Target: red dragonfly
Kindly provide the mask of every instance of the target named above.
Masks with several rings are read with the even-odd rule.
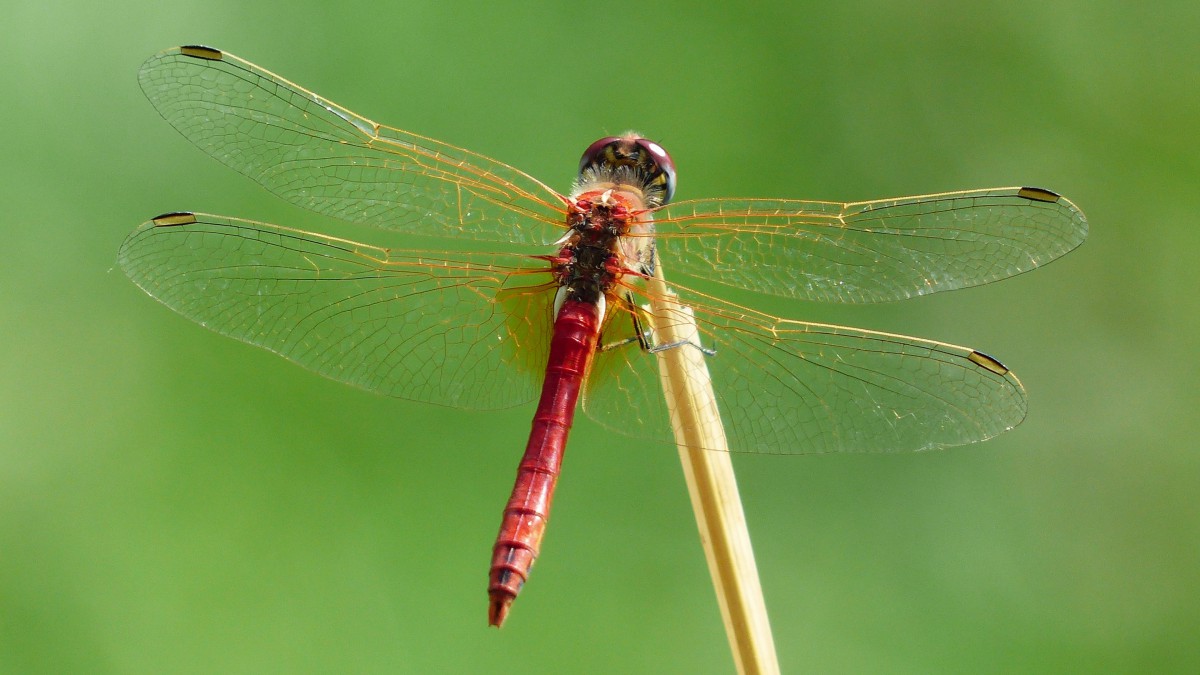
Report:
[[[525,403],[542,393],[493,553],[489,589],[489,624],[502,624],[538,552],[579,394],[589,417],[615,431],[647,439],[671,437],[654,353],[666,349],[702,349],[730,446],[737,451],[779,454],[930,449],[984,440],[1020,424],[1027,410],[1023,386],[1000,361],[972,349],[900,335],[780,318],[675,284],[674,293],[694,311],[700,343],[666,344],[656,341],[648,280],[661,256],[672,273],[785,298],[858,303],[887,301],[988,283],[1036,268],[1076,248],[1087,237],[1087,220],[1071,202],[1048,190],[1025,187],[976,190],[852,203],[765,199],[702,199],[674,202],[675,164],[658,144],[633,134],[600,139],[585,150],[570,194],[562,194],[518,169],[462,148],[375,123],[231,54],[196,45],[158,53],[140,68],[140,85],[161,115],[201,149],[285,199],[319,213],[400,233],[452,239],[449,251],[384,248],[285,227],[199,213],[170,213],[150,220],[130,235],[119,252],[122,268],[147,294],[212,330],[271,350],[324,376],[391,396],[467,409],[501,409]],[[503,245],[490,252],[468,251],[467,240]]]

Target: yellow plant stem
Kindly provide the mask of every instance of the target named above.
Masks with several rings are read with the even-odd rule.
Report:
[[[655,276],[648,281],[653,330],[658,345],[676,345],[657,352],[660,373],[674,434],[714,587],[738,673],[770,675],[780,673],[751,544],[721,420],[703,352],[697,346],[702,344],[692,311],[679,303],[676,295],[667,287],[661,265],[655,264]]]

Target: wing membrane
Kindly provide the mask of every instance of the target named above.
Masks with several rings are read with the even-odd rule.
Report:
[[[187,47],[170,49],[149,59],[139,71],[140,86],[161,115],[199,148],[288,201],[323,214],[416,235],[465,237],[484,241],[541,244],[558,239],[564,226],[564,199],[553,190],[523,172],[479,154],[401,130],[380,125],[231,54],[207,48]]]
[[[915,451],[960,445],[988,439],[1021,423],[1028,409],[1024,390],[1017,377],[996,360],[969,348],[911,337],[833,325],[780,319],[675,285],[682,304],[693,308],[702,346],[717,353],[704,357],[714,386],[718,406],[731,451],[778,454]],[[584,410],[600,423],[622,433],[672,439],[662,403],[654,404],[655,415],[628,414],[628,404],[662,397],[656,361],[634,342],[598,355],[596,367],[609,377],[590,380]],[[675,320],[667,313],[662,321]],[[693,349],[691,344],[673,348]]]
[[[816,301],[851,302],[880,302],[984,284],[1025,272],[1060,257],[1082,243],[1088,231],[1085,215],[1067,199],[1038,188],[1000,188],[851,203],[780,200],[743,200],[715,199],[686,201],[665,207],[656,217],[660,251],[672,271],[762,293]]]
[[[203,214],[165,214],[141,226],[126,239],[118,256],[123,269],[142,289],[177,312],[217,332],[265,348],[329,378],[395,397],[472,409],[503,409],[534,399],[548,352],[551,288],[545,262],[516,255],[389,250],[274,225]]]

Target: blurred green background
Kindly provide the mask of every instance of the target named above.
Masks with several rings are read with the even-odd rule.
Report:
[[[0,10],[0,186],[4,258],[0,293],[0,671],[16,673],[323,672],[728,673],[732,665],[674,449],[610,437],[584,418],[573,437],[541,561],[502,632],[484,627],[488,554],[528,428],[531,407],[477,415],[382,398],[325,380],[268,353],[206,332],[147,298],[115,266],[117,246],[138,223],[165,210],[197,209],[376,239],[372,230],[334,225],[285,203],[193,148],[153,111],[135,83],[141,61],[179,43],[206,43],[238,54],[372,118],[492,155],[566,190],[580,151],[596,137],[635,128],[663,142],[680,167],[679,199],[718,195],[852,200],[1022,183],[1055,189],[1081,205],[1093,225],[1089,242],[1059,263],[1003,283],[891,305],[844,308],[773,302],[761,306],[797,318],[831,320],[971,345],[1002,357],[1029,388],[1032,412],[1020,428],[986,444],[920,455],[735,458],[784,673],[1200,672],[1200,472],[1197,351],[1200,232],[1200,5],[1191,1],[1140,6],[1075,3],[921,4],[609,2],[604,4],[297,2],[167,2],[19,2]]]

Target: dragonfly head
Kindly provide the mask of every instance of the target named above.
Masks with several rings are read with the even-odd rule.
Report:
[[[631,132],[621,136],[606,137],[593,142],[581,156],[576,189],[594,188],[604,184],[635,187],[643,194],[647,207],[656,207],[669,203],[674,194],[676,183],[676,173],[674,164],[668,153],[656,143]]]

